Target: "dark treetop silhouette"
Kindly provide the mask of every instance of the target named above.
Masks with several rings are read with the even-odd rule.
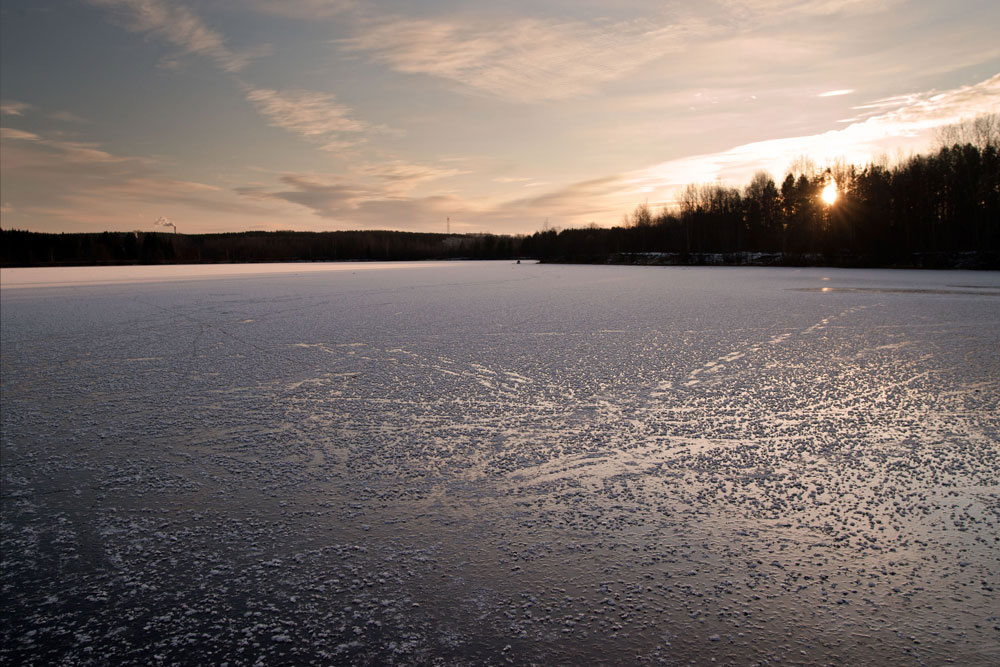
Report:
[[[965,139],[942,147],[936,153],[914,156],[891,168],[878,163],[860,167],[840,164],[822,171],[788,173],[778,186],[767,172],[759,172],[742,191],[720,184],[688,185],[677,210],[655,213],[642,204],[618,227],[541,231],[529,236],[431,234],[385,231],[303,232],[253,232],[195,235],[131,232],[84,234],[49,234],[10,230],[0,231],[0,266],[365,260],[484,259],[536,258],[542,261],[689,264],[699,263],[1000,268],[1000,123],[995,115],[942,134],[944,139]],[[825,202],[820,193],[834,183],[839,194],[833,203]]]

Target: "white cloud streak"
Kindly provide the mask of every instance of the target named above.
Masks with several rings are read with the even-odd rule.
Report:
[[[253,9],[259,12],[287,18],[311,21],[335,17],[355,8],[358,4],[353,0],[248,0],[247,4]]]
[[[74,163],[110,163],[123,162],[126,158],[118,157],[98,148],[99,144],[93,143],[57,140],[45,138],[38,134],[7,127],[2,127],[0,131],[0,140],[7,142],[19,142],[31,144],[44,148],[56,153],[64,161]],[[11,165],[12,158],[4,160],[6,166]]]
[[[756,170],[763,169],[779,176],[794,158],[806,154],[820,163],[843,159],[862,165],[875,155],[903,149],[918,150],[925,148],[934,129],[960,122],[982,114],[993,113],[1000,107],[1000,73],[980,83],[941,92],[931,91],[879,101],[862,107],[878,109],[869,118],[857,121],[842,129],[813,135],[775,139],[744,144],[718,153],[693,156],[665,162],[625,175],[622,180],[637,193],[648,193],[666,203],[673,201],[675,190],[691,182],[727,181],[742,185]],[[896,100],[894,109],[885,109]]]
[[[0,127],[0,140],[3,144],[0,174],[4,184],[4,208],[5,224],[56,231],[83,231],[97,229],[133,230],[150,224],[157,214],[140,212],[167,211],[171,218],[182,219],[201,231],[246,228],[248,220],[265,220],[269,223],[294,219],[297,208],[277,201],[263,202],[249,200],[228,189],[207,183],[171,178],[160,172],[158,164],[146,158],[115,155],[94,144],[53,139],[37,133]]]
[[[344,52],[399,72],[435,77],[469,92],[519,103],[566,100],[593,95],[615,81],[620,114],[607,123],[628,128],[682,123],[673,107],[695,105],[685,97],[698,86],[717,93],[713,100],[700,99],[690,122],[718,129],[718,141],[726,141],[724,122],[787,128],[784,133],[802,135],[745,143],[723,151],[675,159],[630,171],[638,158],[604,167],[611,175],[565,184],[572,178],[587,178],[579,169],[574,177],[545,173],[555,185],[514,176],[492,179],[535,194],[503,201],[490,186],[479,191],[494,194],[455,196],[448,179],[467,173],[435,164],[420,164],[419,149],[412,149],[408,159],[348,166],[338,176],[286,172],[279,181],[227,190],[161,175],[150,161],[113,155],[99,144],[64,140],[65,136],[3,128],[5,174],[18,178],[30,172],[54,199],[106,210],[100,196],[123,202],[165,201],[208,210],[253,213],[273,209],[345,227],[427,228],[450,216],[456,229],[518,231],[549,216],[555,225],[612,224],[644,198],[653,206],[671,201],[675,187],[720,179],[742,185],[757,168],[780,174],[795,157],[806,153],[818,161],[842,157],[864,164],[874,153],[921,145],[935,128],[1000,107],[1000,75],[974,86],[888,98],[856,106],[843,129],[813,135],[819,122],[795,123],[795,114],[782,114],[780,125],[746,122],[736,107],[777,79],[787,86],[789,103],[829,110],[838,103],[815,100],[856,92],[832,87],[853,84],[861,90],[881,89],[837,58],[839,42],[833,32],[804,33],[806,17],[858,16],[896,4],[853,0],[822,0],[805,4],[786,0],[744,0],[727,4],[740,9],[721,19],[712,8],[700,12],[704,21],[592,21],[544,18],[497,19],[473,18],[474,7],[461,14],[435,18],[378,17],[373,6],[346,0],[247,0],[247,7],[265,15],[306,20],[337,18],[336,29],[350,36],[333,42]],[[267,123],[331,152],[352,149],[377,130],[332,93],[252,85],[242,75],[228,77]],[[124,27],[167,45],[171,58],[194,57],[227,74],[243,72],[251,56],[232,49],[227,39],[185,5],[172,0],[87,0],[112,12]],[[31,105],[7,100],[0,108],[7,117],[25,116]],[[913,59],[888,58],[880,50],[877,62],[913,69]],[[543,168],[517,152],[516,173]],[[20,211],[27,201],[12,187],[9,205]],[[760,137],[746,132],[723,146]],[[671,112],[639,117],[647,107]],[[594,139],[595,130],[587,127],[581,143]],[[954,69],[954,60],[926,55]],[[795,28],[783,32],[773,27],[779,22]],[[612,144],[594,144],[594,154]],[[718,101],[718,113],[705,106]],[[684,154],[671,143],[673,155]]]
[[[357,134],[370,128],[367,124],[352,117],[352,110],[348,107],[337,103],[334,95],[320,92],[299,90],[283,91],[247,86],[246,97],[267,120],[268,124],[290,131],[308,139],[319,142],[328,150],[336,150],[351,147],[361,139],[344,139],[343,134]]]
[[[439,203],[452,198],[442,194],[413,197],[412,192],[424,184],[453,177],[466,173],[458,169],[400,161],[391,161],[386,163],[362,165],[346,175],[338,175],[311,173],[285,173],[278,178],[284,189],[276,190],[258,187],[237,188],[240,194],[254,199],[287,201],[308,208],[321,217],[345,222],[365,219],[374,225],[375,219],[368,220],[365,216],[373,211],[410,207],[414,210],[430,202]],[[392,223],[409,225],[413,221],[397,220]],[[419,206],[412,202],[425,202]]]
[[[412,163],[398,160],[363,166],[355,172],[360,176],[374,178],[381,184],[382,196],[395,197],[406,195],[419,186],[423,184],[460,175],[468,172],[453,168],[444,168],[431,165]]]
[[[24,116],[26,111],[32,108],[31,105],[23,102],[15,101],[8,101],[6,102],[0,103],[0,114],[4,115],[19,116]]]
[[[348,177],[313,174],[284,174],[279,189],[256,187],[239,190],[245,197],[267,201],[281,201],[296,204],[342,228],[436,229],[444,216],[449,216],[456,231],[494,230],[498,232],[521,233],[535,231],[547,217],[555,227],[584,226],[593,221],[605,225],[618,224],[622,215],[644,200],[654,207],[671,205],[687,183],[723,181],[742,187],[758,169],[766,169],[779,178],[795,158],[807,154],[819,163],[844,158],[862,165],[876,153],[900,147],[923,148],[933,129],[1000,107],[1000,75],[980,83],[939,93],[929,92],[910,95],[907,103],[836,131],[748,143],[721,152],[680,158],[633,171],[572,183],[535,195],[502,201],[459,197],[449,194],[408,195],[412,187],[459,174],[453,170],[425,165],[401,163],[363,167]],[[496,181],[513,184],[525,180],[519,177],[499,177]]]
[[[904,0],[882,0],[875,2],[868,0],[813,0],[804,2],[800,0],[729,0],[724,3],[733,10],[773,16],[778,15],[796,17],[827,17],[835,15],[861,15],[885,12],[900,4]]]
[[[337,102],[334,95],[317,91],[299,90],[280,91],[243,83],[245,96],[270,125],[284,129],[320,144],[321,149],[333,152],[346,150],[364,141],[356,134],[371,129],[369,125],[352,117],[353,109]],[[89,0],[93,4],[114,10],[128,29],[153,35],[175,46],[181,55],[195,55],[207,58],[224,72],[237,73],[244,69],[250,58],[248,52],[238,53],[229,48],[223,35],[209,27],[200,17],[183,5],[156,0]],[[257,0],[251,5],[259,11],[303,18],[313,12],[326,16],[338,13],[349,7],[351,3],[328,0],[298,0],[294,2],[275,2],[271,0]]]
[[[48,114],[48,118],[58,121],[63,122],[79,124],[86,124],[90,122],[86,119],[81,117],[69,111],[63,110]]]
[[[95,5],[105,7],[115,12],[129,30],[150,34],[174,46],[180,55],[196,55],[208,58],[223,71],[233,73],[241,71],[249,62],[250,54],[234,52],[226,44],[224,37],[204,23],[202,19],[186,7],[177,3],[158,0],[88,0]]]
[[[340,229],[398,229],[425,230],[442,224],[448,215],[455,216],[469,204],[449,195],[434,195],[419,197],[394,196],[391,188],[387,190],[377,184],[373,186],[337,177],[312,174],[285,174],[280,179],[283,189],[243,188],[236,190],[243,196],[255,201],[289,203],[302,207]]]
[[[604,25],[526,18],[503,23],[454,19],[418,19],[392,17],[372,22],[359,29],[354,36],[337,42],[345,51],[369,53],[372,59],[401,72],[427,75],[449,80],[489,95],[518,102],[565,99],[594,93],[603,84],[620,78],[649,63],[681,50],[694,28],[682,26],[659,26],[646,22],[631,22]]]

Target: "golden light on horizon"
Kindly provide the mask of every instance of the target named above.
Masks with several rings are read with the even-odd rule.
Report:
[[[826,185],[822,191],[821,198],[826,205],[830,206],[834,204],[838,196],[837,188],[835,182],[832,181]]]

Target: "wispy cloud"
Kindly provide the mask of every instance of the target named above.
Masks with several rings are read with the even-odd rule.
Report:
[[[207,25],[199,16],[181,4],[159,0],[88,0],[95,5],[105,7],[115,12],[124,25],[130,30],[152,35],[174,46],[180,55],[195,55],[206,57],[222,70],[231,73],[241,71],[249,62],[251,54],[232,51],[226,44],[225,38],[218,32]]]
[[[445,219],[450,218],[452,230],[456,232],[492,231],[498,233],[524,233],[539,230],[547,219],[552,227],[582,226],[594,221],[617,221],[625,210],[634,205],[636,199],[627,191],[627,185],[619,175],[569,184],[535,195],[506,200],[481,197],[471,197],[439,192],[416,197],[398,192],[391,185],[377,180],[366,183],[358,179],[325,174],[289,173],[281,175],[277,188],[257,186],[237,189],[243,196],[257,201],[277,201],[296,204],[338,228],[389,228],[415,230],[444,230]]]
[[[349,107],[338,103],[332,94],[304,90],[282,91],[246,86],[246,97],[267,120],[268,124],[284,129],[319,143],[328,150],[336,150],[349,147],[359,142],[361,138],[344,139],[344,134],[356,135],[370,128],[367,124],[352,117],[353,110]]]
[[[344,50],[369,53],[375,61],[384,63],[398,71],[439,77],[500,98],[522,102],[565,99],[592,93],[603,84],[617,79],[651,62],[682,49],[694,26],[674,25],[663,26],[643,21],[597,25],[581,22],[563,22],[547,19],[523,18],[504,23],[461,19],[419,19],[392,17],[374,21],[358,29],[354,36],[337,42]]]
[[[58,111],[48,114],[48,118],[62,122],[66,122],[80,124],[85,124],[89,122],[88,120],[77,115],[69,111],[64,110]]]
[[[0,104],[4,122],[21,126],[3,130],[4,201],[19,215],[48,200],[68,220],[73,206],[89,203],[93,217],[147,201],[236,215],[280,211],[275,224],[438,228],[447,215],[456,230],[528,231],[548,217],[552,225],[613,224],[638,202],[665,203],[687,182],[723,180],[742,185],[757,168],[778,174],[803,152],[818,160],[841,157],[864,163],[878,152],[922,147],[937,127],[999,106],[996,77],[968,88],[935,92],[996,61],[998,47],[982,35],[989,20],[948,20],[942,8],[885,14],[902,0],[856,0],[718,0],[703,4],[594,1],[548,5],[367,3],[354,0],[243,0],[236,11],[231,0],[84,0],[131,33],[125,41],[144,40],[168,62],[200,65],[227,88],[212,99],[236,96],[257,118],[238,113],[212,146],[224,146],[230,135],[266,131],[271,139],[232,154],[267,169],[264,178],[219,152],[191,149],[206,129],[193,124],[145,122],[141,100],[115,111],[136,114],[107,135],[109,115],[100,111],[104,99],[43,109],[9,99]],[[264,68],[248,68],[252,49],[265,28],[278,47]],[[115,154],[131,144],[171,155],[162,162]],[[34,102],[54,97],[21,86],[10,94]],[[382,141],[390,133],[376,121],[409,129],[398,141]],[[479,97],[459,101],[439,94],[442,86]],[[60,109],[87,110],[90,125],[63,125],[84,120]],[[380,105],[376,90],[391,90],[395,105]],[[79,141],[85,130],[116,143]],[[186,73],[170,73],[171,84],[183,85]],[[278,177],[271,161],[280,156],[285,173]],[[876,100],[908,88],[926,91]],[[197,106],[203,81],[189,89]],[[293,145],[274,149],[283,132]],[[182,217],[167,209],[154,211],[171,219]],[[324,67],[330,83],[315,82]],[[832,125],[830,118],[854,116]]]
[[[437,229],[442,218],[450,216],[454,230],[474,231],[484,229],[516,233],[534,231],[548,218],[553,226],[583,226],[593,221],[603,225],[618,224],[622,215],[644,200],[654,207],[673,205],[686,183],[723,181],[742,187],[758,169],[768,170],[779,178],[797,156],[808,155],[821,164],[841,158],[863,165],[872,155],[901,148],[923,149],[934,128],[1000,107],[1000,75],[977,84],[939,93],[925,92],[906,97],[906,103],[836,131],[753,142],[715,153],[696,155],[655,164],[645,168],[562,185],[533,195],[504,200],[463,197],[431,191],[423,196],[411,196],[411,186],[458,175],[454,169],[399,163],[356,169],[350,176],[284,173],[277,188],[253,187],[238,190],[245,198],[293,203],[342,228],[387,227],[406,229]],[[495,182],[533,184],[518,176],[493,178]]]
[[[358,3],[354,0],[248,0],[247,5],[258,12],[295,19],[308,20],[324,19],[340,15],[356,7]]]
[[[4,225],[42,226],[52,231],[76,231],[98,229],[130,230],[150,225],[160,215],[187,222],[197,222],[198,230],[245,228],[249,219],[273,221],[294,219],[295,208],[277,201],[254,202],[216,185],[166,176],[161,170],[162,165],[148,158],[112,154],[95,143],[69,142],[13,128],[0,128],[0,140],[4,145],[0,173],[4,186]]]
[[[527,196],[510,199],[463,196],[424,186],[464,174],[454,167],[396,161],[361,166],[343,174],[283,173],[274,186],[262,185],[235,188],[242,198],[254,202],[293,205],[336,228],[439,229],[444,218],[450,217],[453,231],[490,231],[520,233],[538,230],[547,218],[553,227],[583,226],[589,223],[614,224],[636,204],[645,201],[655,207],[671,204],[686,183],[722,180],[742,186],[756,170],[765,169],[779,176],[797,156],[807,154],[819,162],[843,157],[863,164],[881,149],[918,144],[928,139],[929,130],[1000,106],[1000,75],[977,84],[942,92],[925,92],[906,97],[906,102],[837,131],[748,143],[717,153],[698,155],[656,164],[649,167],[563,185]],[[531,185],[536,184],[520,176],[494,177],[497,183]]]
[[[509,225],[518,220],[523,225],[525,221],[540,222],[547,218],[553,226],[583,226],[592,222],[607,224],[614,222],[637,201],[626,190],[625,184],[620,176],[613,175],[565,185],[546,192],[494,204],[484,215],[486,219]]]
[[[872,14],[887,11],[900,4],[904,0],[883,0],[879,2],[872,2],[868,0],[812,0],[806,3],[799,0],[723,0],[733,10],[763,14],[772,17],[777,15],[792,16],[822,17],[843,14],[853,15],[858,14]]]
[[[418,197],[411,193],[421,185],[466,173],[458,169],[398,161],[364,165],[345,175],[313,173],[286,173],[279,176],[279,189],[256,186],[237,188],[237,192],[250,199],[287,201],[308,208],[316,215],[346,224],[376,224],[376,218],[369,216],[375,211],[394,207],[400,210],[409,206],[411,211],[424,210],[417,218],[424,220],[431,210],[439,213],[439,205],[448,200],[454,209],[456,205],[451,197],[439,193]],[[411,228],[419,221],[400,219],[393,222]]]
[[[32,108],[31,105],[23,102],[15,101],[7,101],[0,104],[0,114],[4,115],[19,116],[24,116],[26,111]]]
[[[332,151],[345,150],[363,141],[357,134],[373,128],[354,117],[352,108],[337,102],[333,94],[306,90],[276,90],[240,82],[246,97],[270,125],[282,128],[318,143],[321,149]],[[236,73],[244,69],[251,57],[250,52],[235,52],[227,46],[225,36],[211,28],[195,13],[183,5],[156,0],[88,0],[93,4],[114,9],[127,29],[152,35],[177,47],[180,55],[198,55],[209,59],[224,72]],[[257,0],[251,5],[259,11],[304,17],[312,11],[325,15],[332,15],[349,7],[349,2],[314,0],[299,0],[295,2],[276,2],[272,0]]]
[[[1000,73],[980,83],[941,92],[932,91],[880,100],[861,107],[873,110],[867,118],[853,122],[845,128],[819,134],[774,139],[744,144],[718,153],[698,155],[665,162],[624,175],[622,181],[639,193],[648,193],[665,203],[671,202],[677,189],[688,183],[724,180],[742,185],[756,170],[765,169],[778,176],[799,155],[808,155],[821,163],[843,158],[854,163],[863,164],[879,153],[890,153],[896,150],[922,150],[931,138],[934,129],[1000,109]]]
[[[528,177],[497,177],[493,179],[494,182],[507,184],[508,183],[523,183],[532,181],[532,179]]]
[[[73,187],[46,201],[18,208],[16,212],[27,220],[49,219],[48,227],[67,231],[91,229],[118,230],[155,230],[155,220],[162,216],[174,222],[184,231],[199,233],[237,229],[286,227],[295,217],[295,209],[291,206],[282,207],[280,202],[252,202],[226,191],[200,189],[195,184],[167,179],[124,179],[113,183],[96,182],[88,187]],[[297,222],[299,228],[307,228],[308,222]]]
[[[401,196],[407,194],[422,184],[452,177],[468,172],[459,169],[439,167],[432,165],[413,163],[397,160],[364,166],[357,170],[358,175],[375,178],[382,185],[384,196]]]
[[[691,156],[656,164],[646,168],[568,184],[531,196],[502,201],[471,201],[452,199],[447,203],[457,212],[452,220],[469,221],[470,229],[485,228],[521,232],[537,229],[541,220],[548,218],[554,226],[583,226],[593,221],[603,225],[617,224],[624,213],[644,200],[654,207],[674,205],[682,188],[689,183],[723,181],[738,186],[744,185],[756,170],[764,169],[779,177],[798,156],[808,155],[821,164],[842,158],[863,165],[879,152],[891,153],[895,150],[922,150],[932,138],[933,129],[1000,108],[1000,74],[978,84],[945,91],[917,93],[903,98],[905,102],[840,130],[811,135],[781,138],[744,144],[721,152]]]
[[[261,201],[272,200],[281,200],[305,207],[321,217],[336,219],[346,217],[362,203],[374,198],[371,191],[340,179],[331,179],[317,174],[285,174],[280,177],[281,189],[273,190],[260,187],[243,187],[236,190],[242,196]]]
[[[7,142],[17,142],[34,144],[39,147],[43,147],[56,154],[62,160],[73,163],[111,163],[120,162],[126,159],[114,155],[102,149],[95,143],[68,141],[47,138],[35,133],[7,127],[2,127],[0,131],[0,140]],[[5,166],[12,166],[16,164],[14,156],[6,155]]]
[[[281,189],[250,187],[236,189],[240,194],[252,200],[287,202],[303,207],[315,215],[342,229],[381,228],[424,230],[441,225],[446,217],[462,211],[467,204],[447,195],[432,195],[421,197],[408,197],[396,196],[380,187],[368,185],[334,176],[314,174],[286,174],[280,177]]]
[[[41,141],[41,137],[37,134],[8,127],[2,127],[0,130],[0,139],[11,141],[29,141],[34,142]]]
[[[890,97],[855,106],[854,110],[862,111],[861,118],[869,125],[888,124],[900,127],[925,129],[958,122],[964,119],[987,113],[995,113],[1000,106],[1000,72],[982,82],[945,91],[926,91]]]

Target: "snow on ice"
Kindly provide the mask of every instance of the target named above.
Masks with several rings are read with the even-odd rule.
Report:
[[[1000,277],[994,273],[520,265],[494,262],[2,271],[2,662],[13,664],[776,664],[992,665],[1000,661]]]

